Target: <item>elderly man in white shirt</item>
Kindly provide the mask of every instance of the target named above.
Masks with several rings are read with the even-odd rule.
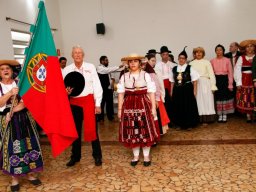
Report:
[[[70,97],[71,108],[79,138],[73,142],[72,147],[72,152],[70,161],[65,165],[69,166],[73,166],[80,161],[81,157],[81,147],[82,123],[84,120],[84,140],[92,142],[93,156],[96,166],[100,166],[102,163],[102,157],[101,148],[97,131],[97,127],[95,114],[101,114],[101,109],[100,105],[102,98],[103,93],[99,78],[97,74],[96,69],[94,65],[90,63],[84,62],[84,53],[83,49],[79,46],[74,46],[72,49],[72,58],[74,59],[74,63],[71,64],[64,68],[63,75],[64,78],[71,72],[75,71],[81,73],[85,80],[85,85],[81,93],[74,97]],[[70,94],[72,93],[72,87],[67,87],[67,93]]]

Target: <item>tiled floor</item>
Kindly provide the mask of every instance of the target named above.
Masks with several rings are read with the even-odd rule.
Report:
[[[233,192],[256,192],[256,124],[247,124],[242,117],[232,117],[227,124],[220,124],[216,123],[205,126],[200,126],[190,131],[183,131],[172,129],[163,137],[158,146],[152,149],[152,166],[146,168],[142,164],[143,158],[135,168],[129,165],[132,155],[131,151],[125,148],[118,143],[118,122],[112,123],[107,122],[99,123],[99,132],[102,143],[103,157],[103,163],[102,167],[95,167],[91,153],[91,149],[90,145],[83,145],[83,157],[80,162],[73,167],[67,168],[65,165],[69,158],[69,149],[54,160],[51,156],[50,147],[45,139],[42,140],[43,155],[45,159],[45,169],[40,175],[43,185],[36,188],[30,185],[25,178],[21,180],[21,192],[44,191],[54,192],[56,191],[69,192],[96,191],[100,192],[111,191],[117,192],[121,191],[140,192],[146,191],[167,192]],[[10,178],[0,172],[0,192],[9,191],[9,184]]]

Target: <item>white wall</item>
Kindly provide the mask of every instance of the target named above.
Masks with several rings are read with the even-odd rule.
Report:
[[[154,48],[159,50],[162,45],[167,45],[173,52],[176,59],[179,52],[187,45],[190,57],[193,47],[202,46],[206,49],[206,58],[211,59],[214,55],[214,48],[218,43],[222,43],[227,49],[230,42],[235,41],[240,41],[249,38],[255,38],[256,25],[255,24],[255,14],[256,0],[149,0],[50,0],[46,0],[46,9],[51,27],[59,29],[54,34],[56,47],[61,49],[61,54],[67,57],[69,63],[72,62],[71,55],[71,49],[73,45],[79,44],[84,47],[86,54],[86,61],[98,64],[98,58],[105,53],[109,58],[112,66],[120,63],[120,58],[130,53],[136,52],[140,54],[145,54],[148,49]],[[28,26],[6,21],[4,17],[10,17],[30,23],[34,23],[37,12],[37,7],[39,0],[0,0],[0,59],[13,59],[13,51],[10,30],[11,28],[29,30]],[[96,35],[96,23],[104,22],[106,26],[106,35]]]
[[[11,29],[23,30],[24,31],[29,31],[30,26],[11,21],[6,21],[6,17],[8,17],[21,21],[32,24],[34,24],[38,13],[38,6],[39,0],[0,0],[0,40],[1,44],[0,49],[0,59],[14,59],[14,55],[13,51],[11,35]],[[61,48],[62,40],[61,34],[61,30],[59,16],[59,10],[58,1],[47,0],[45,3],[48,17],[50,24],[52,28],[56,28],[58,29],[54,34],[55,43],[57,48]]]
[[[134,52],[141,54],[145,54],[148,49],[153,48],[159,50],[162,45],[166,45],[173,51],[176,61],[178,54],[186,44],[188,47],[188,53],[191,57],[192,48],[199,46],[203,46],[206,50],[206,58],[210,59],[215,56],[214,49],[217,44],[221,43],[228,49],[229,43],[233,41],[239,41],[249,38],[255,38],[256,25],[255,24],[255,14],[256,0],[157,0],[71,0],[59,0],[60,12],[63,40],[63,54],[68,57],[69,62],[71,62],[70,52],[73,45],[80,44],[85,50],[86,56],[86,60],[93,63],[98,64],[98,59],[102,54],[106,54],[109,58],[112,65],[119,64],[121,57]],[[96,35],[96,23],[104,21],[106,28],[106,35]],[[103,18],[102,20],[101,3],[103,8]]]

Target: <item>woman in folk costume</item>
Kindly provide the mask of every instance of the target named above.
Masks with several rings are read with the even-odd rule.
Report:
[[[26,175],[30,183],[34,185],[40,185],[41,181],[33,175],[33,172],[37,172],[43,170],[43,163],[42,154],[35,122],[30,114],[25,107],[19,95],[17,95],[19,91],[17,84],[14,78],[17,74],[19,72],[20,66],[16,61],[12,60],[0,60],[0,123],[0,169],[6,174],[10,175],[12,178],[11,187],[11,191],[19,191],[20,187],[19,182],[19,176],[24,176]],[[11,111],[11,109],[13,103],[13,107]]]
[[[211,64],[208,60],[204,59],[205,54],[205,50],[201,47],[196,47],[198,48],[194,48],[193,53],[195,59],[189,64],[199,73],[200,77],[198,81],[197,88],[197,92],[196,97],[199,115],[200,117],[200,122],[206,125],[207,123],[214,122],[215,120],[215,113],[214,96],[213,92],[217,90],[215,77]]]
[[[178,126],[182,129],[186,129],[194,127],[199,123],[199,116],[198,112],[196,99],[197,89],[197,81],[201,76],[191,66],[186,64],[187,60],[187,54],[185,50],[186,46],[183,51],[179,54],[178,59],[178,66],[174,67],[170,75],[171,87],[171,93],[173,105],[172,107],[173,113],[173,123]]]
[[[254,57],[252,65],[253,80],[254,92],[254,114],[256,117],[256,57]],[[254,120],[255,122],[255,119]]]
[[[234,108],[233,87],[233,70],[232,65],[229,58],[224,57],[225,50],[224,46],[220,45],[215,46],[216,58],[212,59],[211,62],[215,75],[216,79],[216,83],[218,90],[214,93],[218,117],[218,122],[227,122],[227,114],[234,113]]]
[[[252,73],[252,63],[253,59],[255,56],[255,52],[256,40],[245,40],[240,43],[240,50],[245,53],[244,54],[238,58],[234,71],[234,78],[236,82],[237,90],[236,97],[237,101],[236,106],[238,111],[247,115],[247,123],[252,122],[252,118],[254,106],[255,99],[254,94],[253,80]]]
[[[167,133],[168,128],[168,124],[170,121],[167,113],[165,109],[164,103],[165,93],[164,84],[162,78],[157,75],[154,69],[154,67],[156,63],[156,59],[155,55],[152,54],[148,54],[146,55],[147,61],[143,70],[147,72],[155,83],[156,87],[156,91],[155,95],[157,111],[157,117],[161,136],[162,135],[166,133]]]
[[[155,95],[156,87],[154,82],[151,78],[149,74],[144,71],[140,70],[141,60],[145,57],[135,54],[122,58],[128,62],[129,69],[130,71],[126,73],[121,77],[120,81],[117,86],[118,88],[118,117],[120,118],[119,137],[120,142],[124,144],[127,148],[132,148],[134,157],[130,164],[133,166],[136,166],[139,160],[140,147],[142,148],[144,157],[144,166],[148,166],[151,164],[150,157],[150,149],[153,144],[158,140],[160,135],[159,130],[155,125],[154,118],[156,118],[156,112]]]

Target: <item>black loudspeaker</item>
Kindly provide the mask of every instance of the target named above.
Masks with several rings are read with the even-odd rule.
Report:
[[[96,27],[97,34],[105,34],[105,27],[104,23],[98,23],[97,22]]]

